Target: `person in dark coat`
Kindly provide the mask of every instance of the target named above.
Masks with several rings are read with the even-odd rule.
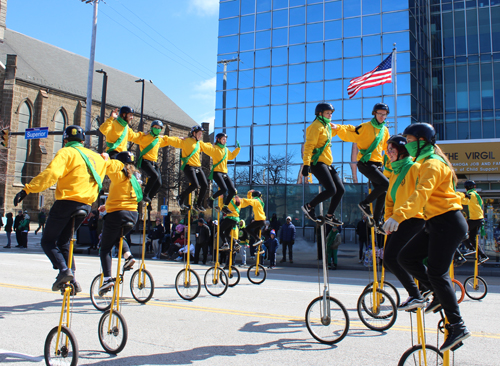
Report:
[[[295,239],[296,229],[292,222],[290,215],[286,219],[286,223],[281,227],[280,236],[279,234],[280,242],[282,246],[283,253],[283,257],[280,262],[286,262],[286,253],[288,247],[289,259],[290,263],[293,263],[293,252],[292,250]]]
[[[211,238],[211,234],[210,229],[205,222],[201,217],[198,221],[198,225],[196,228],[196,241],[194,259],[194,264],[198,264],[200,252],[203,248],[203,257],[202,261],[206,265],[208,253],[208,249]]]
[[[6,220],[5,230],[7,237],[8,242],[6,246],[3,247],[6,248],[11,248],[11,234],[13,227],[13,216],[11,212],[10,212],[6,214],[7,222]]]
[[[14,229],[16,237],[16,240],[18,244],[16,247],[17,248],[21,247],[22,245],[21,231],[18,230],[18,228],[20,224],[23,220],[24,218],[23,211],[21,210],[20,209],[14,220]]]
[[[277,248],[279,244],[277,239],[276,238],[276,234],[274,230],[270,230],[270,238],[266,240],[265,245],[267,247],[268,251],[268,255],[270,263],[268,268],[270,269],[274,269],[276,265],[276,256]]]
[[[281,226],[281,224],[277,218],[277,217],[276,213],[273,213],[270,224],[271,227],[277,234]]]
[[[363,220],[359,221],[356,228],[356,232],[359,237],[359,263],[363,263],[363,257],[364,251],[368,248],[367,241],[368,240],[367,233],[367,227],[366,216],[363,216]]]

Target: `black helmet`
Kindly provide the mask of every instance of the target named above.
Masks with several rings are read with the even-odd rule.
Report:
[[[262,197],[262,193],[259,191],[254,190],[252,193],[252,197]]]
[[[123,114],[134,113],[134,109],[131,108],[127,106],[122,106],[119,111],[119,116],[122,116]]]
[[[194,134],[200,131],[204,131],[204,129],[200,126],[196,125],[191,128],[190,135],[193,136],[194,136]]]
[[[125,164],[133,164],[135,160],[135,157],[133,153],[129,151],[124,151],[119,153],[113,158],[120,161]]]
[[[468,180],[464,182],[464,185],[465,189],[469,190],[477,187],[475,182],[471,180]]]
[[[391,136],[387,141],[387,144],[391,143],[399,147],[400,146],[404,147],[407,143],[406,137],[403,136],[399,134]]]
[[[318,116],[320,112],[321,113],[328,110],[335,111],[335,108],[329,103],[318,103],[315,109],[315,115]]]
[[[156,126],[157,126],[157,127],[162,129],[164,126],[162,121],[158,120],[154,120],[151,124],[151,128],[152,128]]]
[[[76,125],[71,125],[67,127],[66,128],[63,135],[63,140],[72,141],[79,141],[81,142],[85,140],[85,133],[81,127]]]
[[[390,112],[388,105],[384,103],[379,103],[375,104],[372,111],[372,115],[375,115],[376,111],[379,110],[383,110],[387,111],[387,114],[391,113]]]
[[[435,137],[436,133],[433,126],[427,123],[414,123],[404,129],[403,136],[411,135],[416,137],[417,139],[422,138],[429,143],[435,145]]]
[[[226,137],[227,139],[227,134],[225,133],[218,133],[216,136],[216,141],[219,141],[221,138]]]

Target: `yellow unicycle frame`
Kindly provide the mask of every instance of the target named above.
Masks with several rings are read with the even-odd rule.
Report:
[[[121,282],[124,280],[120,272],[123,247],[123,230],[120,238],[118,256],[117,273],[113,290],[113,294],[110,306],[110,310],[108,326],[108,333],[111,332],[112,320],[112,315],[114,310],[119,312],[120,308],[120,298],[119,293]],[[119,327],[119,318],[116,318],[116,327]],[[116,309],[114,308],[116,303]]]

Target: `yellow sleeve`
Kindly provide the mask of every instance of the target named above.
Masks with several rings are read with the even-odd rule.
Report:
[[[206,143],[202,141],[200,141],[200,148],[202,152],[209,156],[213,158],[216,157],[217,151],[214,146],[210,143]]]
[[[387,127],[385,129],[382,146],[383,146],[382,150],[385,151],[387,151],[388,145],[387,147],[387,142],[390,137],[390,134]]]
[[[356,131],[356,127],[351,125],[337,125],[336,135],[343,141],[348,142],[357,142],[359,139],[359,135]]]
[[[251,199],[247,199],[241,198],[241,200],[240,207],[243,208],[250,206],[252,206],[253,208],[255,200]]]
[[[392,217],[399,223],[410,218],[415,217],[418,213],[422,211],[429,198],[432,194],[438,184],[437,179],[440,175],[440,170],[434,165],[429,164],[424,168],[419,168],[418,184],[415,190],[403,206],[397,208],[394,212]]]
[[[60,149],[57,153],[54,158],[48,166],[39,174],[34,178],[27,184],[25,186],[24,190],[28,193],[36,193],[41,192],[56,184],[60,177],[62,177],[67,166],[68,154],[64,149]]]
[[[104,136],[108,136],[107,135],[112,128],[112,124],[114,120],[114,118],[113,117],[109,117],[99,128],[99,130]]]
[[[168,146],[169,146],[168,136],[161,136],[160,138],[159,136],[160,148],[162,148]]]
[[[120,161],[115,159],[111,159],[107,161],[106,172],[106,173],[109,177],[110,174],[115,174],[122,171],[124,167],[124,164]]]
[[[461,200],[461,204],[464,205],[469,205],[470,201],[470,199],[466,197],[466,195],[462,192],[455,192],[460,196]]]
[[[313,122],[306,130],[306,140],[304,145],[303,162],[304,165],[309,166],[311,162],[312,153],[318,142],[320,134],[320,129],[315,126]]]
[[[232,160],[236,158],[236,157],[239,153],[240,152],[240,148],[236,148],[233,152],[229,151],[228,152],[228,158],[226,159],[231,160]]]
[[[147,135],[142,132],[134,132],[130,126],[129,126],[127,130],[128,132],[128,141],[134,142],[135,143],[134,139],[140,138],[145,135]]]
[[[182,146],[183,140],[177,137],[175,137],[165,136],[164,139],[165,146],[172,146],[176,148],[182,148]]]

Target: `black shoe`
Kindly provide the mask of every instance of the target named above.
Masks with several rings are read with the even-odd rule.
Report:
[[[151,198],[149,198],[149,197],[147,194],[143,196],[143,201],[147,203],[151,203]]]
[[[446,324],[446,328],[448,331],[448,335],[445,341],[440,348],[440,352],[444,352],[452,348],[459,343],[464,340],[471,336],[470,332],[464,324],[462,320],[461,322],[454,324]]]
[[[283,257],[280,261],[280,263],[286,262],[286,259],[284,258]]]
[[[389,235],[385,231],[382,226],[384,225],[379,223],[378,225],[375,225],[375,230],[377,234],[385,235]]]
[[[234,244],[233,247],[233,252],[239,252],[239,251],[241,248],[242,247],[238,244]]]
[[[230,250],[230,248],[228,244],[225,244],[219,248],[219,251],[226,251]]]
[[[325,223],[326,223],[332,226],[340,226],[344,224],[344,223],[335,217],[335,215],[329,216],[330,215],[326,215],[325,218]]]
[[[5,246],[2,248],[11,248],[11,246]]]
[[[255,247],[256,247],[264,242],[262,241],[264,240],[260,240],[256,242],[252,245]]]
[[[432,301],[425,309],[424,313],[427,314],[431,313],[431,312],[435,313],[439,311],[441,307],[441,305],[439,301],[435,296]]]
[[[415,298],[411,296],[408,299],[402,303],[398,308],[400,311],[416,309],[417,308],[421,308],[425,307],[426,302],[424,298]]]
[[[315,209],[308,204],[303,205],[305,206],[301,206],[302,211],[304,212],[309,219],[315,222],[318,222],[318,220],[315,214]]]
[[[98,290],[99,296],[102,296],[110,290],[114,285],[114,279],[110,278],[110,279],[104,281],[102,285]]]
[[[179,206],[181,209],[182,210],[187,209],[190,207],[188,206],[184,203],[184,199],[180,196],[177,197],[177,202]]]
[[[63,271],[60,271],[52,287],[52,291],[56,291],[60,290],[66,282],[71,281],[74,277],[72,272],[71,269],[67,269]]]
[[[205,207],[202,206],[204,205],[202,205],[198,203],[199,204],[196,204],[194,205],[194,209],[200,212],[204,212],[206,211]]]
[[[331,264],[329,267],[330,270],[336,270],[337,269],[337,265],[335,264]]]
[[[489,257],[485,256],[480,258],[479,259],[478,264],[481,264],[487,261],[488,259],[489,261]]]
[[[232,212],[228,207],[227,205],[224,205],[221,210],[221,212],[227,215],[231,214]]]
[[[422,297],[426,302],[433,293],[432,290],[424,290],[426,291],[422,291],[421,294]]]
[[[136,261],[133,256],[129,256],[125,261],[123,266],[123,270],[126,271],[131,270]]]
[[[367,216],[371,218],[373,218],[373,215],[371,214],[370,205],[362,202],[358,204],[358,206],[363,213]]]

